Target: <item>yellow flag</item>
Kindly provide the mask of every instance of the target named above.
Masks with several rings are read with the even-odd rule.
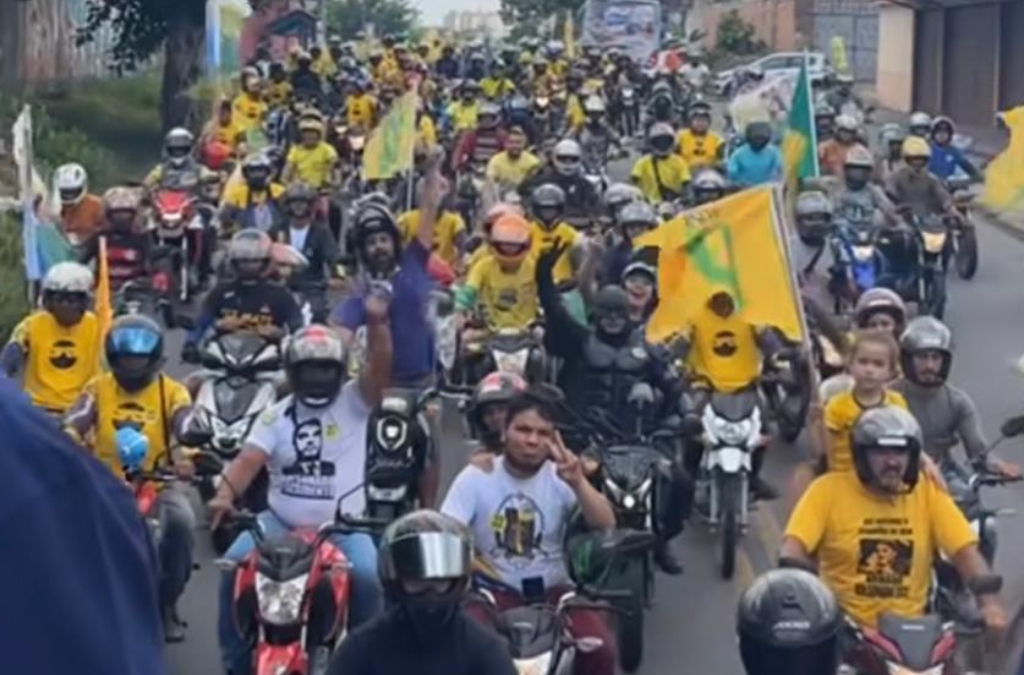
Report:
[[[365,180],[375,180],[386,179],[413,168],[416,139],[416,114],[418,103],[418,98],[415,88],[400,98],[372,133],[365,146],[363,161],[363,175]]]
[[[647,338],[653,342],[662,342],[681,332],[697,314],[715,292],[725,289],[733,296],[743,317],[751,324],[777,327],[793,340],[801,340],[803,333],[801,314],[787,260],[786,245],[780,232],[778,194],[772,187],[751,189],[684,213],[637,240],[635,247],[659,247],[658,280],[660,302],[647,327]]]
[[[565,54],[568,59],[572,60],[576,58],[576,53],[575,30],[572,12],[568,10],[564,26],[564,38]]]
[[[98,319],[101,339],[105,339],[113,320],[113,310],[107,256],[107,245],[106,238],[102,236],[99,239],[97,273],[97,282],[95,294],[95,313]],[[100,366],[102,369],[103,350],[100,348]]]
[[[1010,133],[1009,146],[989,163],[985,173],[985,183],[982,201],[988,208],[998,211],[1007,211],[1024,206],[1024,106],[1019,106],[1001,115],[1001,119],[1006,125]]]

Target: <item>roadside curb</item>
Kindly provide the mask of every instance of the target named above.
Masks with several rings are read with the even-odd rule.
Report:
[[[1024,243],[1024,224],[1015,224],[1005,215],[981,206],[977,206],[978,211],[985,216],[985,221],[1020,242]]]

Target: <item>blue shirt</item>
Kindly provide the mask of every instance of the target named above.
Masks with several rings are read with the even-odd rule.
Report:
[[[431,290],[435,283],[426,270],[430,253],[415,239],[403,248],[398,271],[391,279],[392,289],[392,298],[389,310],[391,331],[394,338],[394,352],[392,376],[394,386],[414,386],[433,373],[436,362],[434,332],[427,320],[427,312]],[[335,322],[347,329],[354,332],[367,322],[363,295],[358,293],[349,297],[336,308],[332,316]]]
[[[928,165],[928,169],[930,173],[943,180],[947,180],[953,176],[963,164],[965,160],[960,149],[950,144],[942,147],[933,141],[931,144],[931,154]]]
[[[0,652],[0,673],[87,673],[91,675],[162,675],[167,672],[162,653],[163,637],[157,599],[156,563],[146,529],[129,491],[109,470],[71,441],[53,419],[34,407],[13,382],[0,379],[0,428],[5,429],[0,451],[0,578],[6,580],[0,611],[0,632],[4,644]]]
[[[728,179],[732,184],[742,187],[749,187],[781,180],[783,175],[783,163],[780,151],[776,146],[769,144],[759,151],[754,151],[749,144],[745,144],[730,154],[727,165]]]

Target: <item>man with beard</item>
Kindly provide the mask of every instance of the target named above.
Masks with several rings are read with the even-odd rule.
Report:
[[[606,498],[587,481],[579,458],[565,447],[556,430],[554,416],[547,398],[527,391],[514,397],[508,404],[504,448],[490,472],[470,464],[454,479],[441,510],[472,530],[482,578],[501,610],[537,600],[537,594],[553,604],[570,589],[563,538],[573,510],[579,508],[588,527],[605,530],[615,527],[615,515]],[[573,611],[569,629],[575,637],[592,636],[602,640],[599,649],[576,655],[575,672],[579,675],[612,675],[615,671],[613,640],[601,613],[582,608]],[[490,623],[492,614],[484,608],[473,606],[470,613],[483,622]]]
[[[550,353],[564,360],[559,383],[564,392],[567,405],[585,420],[596,410],[611,414],[611,421],[624,433],[632,433],[639,425],[646,432],[654,431],[678,411],[683,385],[665,358],[645,342],[641,328],[629,321],[630,300],[626,291],[619,285],[607,285],[596,294],[592,306],[593,328],[586,327],[573,319],[563,302],[553,278],[552,269],[565,247],[556,247],[539,257],[536,268],[538,292],[545,317],[545,345]],[[675,459],[674,448],[664,448],[667,462],[660,475],[667,484],[666,501],[657,506],[659,520],[664,521],[659,529],[660,541],[655,553],[658,564],[668,574],[681,574],[682,568],[670,551],[668,541],[682,531],[682,522],[689,507],[691,482]],[[632,399],[637,385],[646,385],[654,391],[654,401],[639,407]]]

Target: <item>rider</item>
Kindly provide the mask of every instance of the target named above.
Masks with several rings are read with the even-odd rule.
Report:
[[[464,80],[459,88],[459,98],[448,105],[447,116],[451,123],[455,134],[471,131],[477,127],[479,110],[481,105],[479,98],[479,84],[470,80]]]
[[[716,166],[721,162],[725,146],[724,139],[718,134],[710,129],[712,121],[712,115],[711,106],[703,101],[699,101],[690,106],[689,119],[689,126],[681,130],[677,136],[676,151],[687,163],[691,170]]]
[[[902,146],[907,134],[901,125],[894,123],[883,125],[879,135],[881,150],[876,166],[874,178],[881,185],[887,184],[892,175],[902,164]]]
[[[955,126],[950,117],[940,116],[932,121],[931,136],[932,154],[930,158],[928,168],[931,173],[943,180],[948,180],[959,172],[966,173],[973,182],[981,182],[984,178],[980,171],[967,158],[961,150],[952,143],[955,133]]]
[[[823,97],[823,101],[836,111],[843,112],[848,106],[852,106],[859,111],[865,111],[865,106],[863,102],[853,89],[854,79],[852,75],[848,73],[841,73],[836,75],[835,80],[836,86],[826,93]]]
[[[152,238],[149,233],[141,231],[139,220],[141,208],[141,196],[136,188],[116,187],[108,190],[103,196],[105,225],[80,248],[79,262],[88,265],[100,254],[100,238],[105,239],[109,278],[112,290],[116,291],[124,284],[130,281],[149,277]]]
[[[241,71],[241,80],[242,92],[237,95],[232,103],[233,117],[239,126],[241,132],[245,133],[259,128],[263,122],[267,112],[267,106],[262,97],[262,83],[259,71],[252,67],[247,67]]]
[[[885,187],[887,193],[897,205],[908,208],[914,215],[927,217],[933,215],[953,215],[955,211],[951,197],[941,180],[928,171],[928,165],[932,152],[930,145],[924,138],[912,135],[905,140],[902,147],[904,164],[893,173]]]
[[[508,404],[519,394],[527,390],[528,384],[520,375],[508,372],[496,371],[485,376],[476,387],[466,409],[465,418],[468,425],[470,435],[481,444],[475,453],[496,456],[501,453],[504,445],[504,432],[507,421]]]
[[[308,52],[302,51],[298,57],[296,69],[290,74],[290,79],[296,98],[317,102],[321,101],[323,94],[321,78],[312,68],[312,57]]]
[[[222,198],[221,219],[224,231],[232,232],[235,228],[246,229],[254,228],[262,231],[269,231],[280,219],[277,203],[284,191],[284,186],[272,181],[273,167],[271,160],[265,153],[257,153],[245,158],[241,170],[243,181],[235,181],[228,185]]]
[[[784,166],[780,151],[772,142],[772,128],[768,122],[756,121],[748,124],[745,133],[746,142],[729,156],[727,164],[727,174],[730,183],[742,188],[760,185],[779,180],[783,177]]]
[[[487,165],[486,175],[498,192],[498,196],[502,197],[509,191],[517,191],[524,181],[540,167],[540,161],[537,156],[527,150],[528,136],[524,129],[519,126],[512,126],[509,130],[505,149],[492,157]]]
[[[367,423],[391,376],[392,334],[389,326],[387,292],[379,291],[367,300],[368,350],[359,381],[346,381],[346,348],[335,330],[317,324],[302,329],[289,340],[284,355],[284,367],[292,393],[259,416],[241,452],[225,470],[216,495],[209,503],[214,528],[233,510],[233,502],[243,495],[264,466],[269,472],[269,509],[258,516],[265,536],[278,536],[297,528],[316,528],[334,519],[336,511],[361,515],[365,499],[361,485],[365,472]],[[377,574],[377,550],[369,534],[355,533],[332,537],[332,542],[345,553],[351,582],[348,626],[353,629],[374,617],[381,609],[382,593]],[[245,675],[253,671],[251,647],[239,633],[233,617],[234,573],[225,573],[221,582],[219,605],[219,639],[224,666],[230,675]],[[223,557],[236,562],[242,561],[256,545],[248,531],[237,538]]]
[[[192,191],[198,184],[201,167],[193,154],[195,142],[193,134],[185,128],[177,127],[169,131],[164,139],[163,160],[144,179],[143,184],[148,190],[161,189],[176,191]]]
[[[206,125],[200,139],[200,148],[204,150],[203,154],[204,160],[209,164],[205,150],[210,143],[217,143],[227,148],[233,155],[245,141],[245,128],[235,117],[231,101],[224,99],[218,106],[216,118]]]
[[[500,108],[489,100],[480,104],[477,114],[475,128],[467,131],[460,136],[459,142],[452,156],[452,167],[457,174],[473,166],[485,168],[491,159],[507,147],[507,134],[501,125]]]
[[[269,234],[272,241],[290,245],[303,255],[308,263],[288,278],[289,287],[303,294],[306,301],[310,303],[313,323],[322,323],[326,320],[329,310],[326,292],[328,284],[340,279],[338,268],[340,254],[337,243],[329,228],[315,217],[315,212],[318,195],[309,185],[296,181],[288,187],[282,198],[284,219],[270,230]]]
[[[565,133],[569,135],[577,134],[586,122],[586,115],[583,104],[583,92],[584,76],[582,72],[574,68],[567,73],[565,80],[565,91],[564,114]]]
[[[530,392],[519,394],[508,403],[504,445],[490,472],[471,464],[462,470],[451,485],[441,510],[473,530],[480,584],[490,592],[500,610],[540,600],[554,602],[571,589],[563,539],[573,511],[579,507],[588,526],[601,530],[615,527],[615,515],[607,499],[587,481],[579,458],[565,447],[555,429],[555,415],[547,399]],[[601,613],[579,607],[566,628],[576,637],[598,637],[600,645],[593,652],[578,651],[573,670],[580,675],[612,675],[615,671],[614,641]],[[493,618],[483,603],[467,608],[475,618],[490,625]],[[526,540],[516,535],[528,517],[536,527]]]
[[[498,102],[508,96],[512,95],[516,90],[515,84],[506,76],[506,67],[502,61],[495,59],[492,63],[489,75],[480,81],[480,85],[483,95],[488,99],[494,102]]]
[[[691,187],[693,204],[697,206],[705,205],[723,198],[727,195],[728,186],[725,179],[717,169],[705,168],[697,172]]]
[[[286,185],[296,180],[301,180],[317,190],[323,190],[337,183],[338,157],[336,149],[324,140],[324,125],[322,120],[309,117],[299,121],[299,144],[294,145],[288,153],[282,180]]]
[[[377,120],[377,102],[369,90],[369,82],[360,78],[352,81],[352,91],[345,100],[346,120],[349,127],[360,129],[365,132],[369,132],[375,127]]]
[[[458,211],[451,207],[451,195],[447,195],[438,203],[434,218],[432,252],[454,269],[460,262],[466,247],[467,234],[465,221]],[[397,226],[400,232],[403,246],[408,246],[417,235],[422,217],[422,207],[403,213],[397,220]],[[416,184],[416,205],[422,205],[425,198],[425,180],[421,178]]]
[[[842,633],[845,623],[834,593],[812,573],[798,569],[770,570],[757,578],[741,597],[737,614],[737,630],[740,654],[746,675],[832,675],[839,671]]]
[[[545,343],[549,353],[564,360],[560,375],[560,381],[567,403],[578,415],[586,417],[595,409],[615,412],[615,422],[621,430],[634,430],[639,423],[648,431],[655,429],[678,411],[682,392],[682,383],[671,365],[645,341],[642,330],[629,321],[630,302],[626,291],[618,285],[606,285],[596,295],[592,305],[593,328],[586,327],[574,319],[566,308],[552,278],[552,269],[562,249],[556,248],[541,255],[536,265],[538,295],[545,314]],[[659,544],[655,551],[658,564],[668,574],[679,575],[683,570],[669,548],[669,541],[682,531],[682,520],[685,516],[689,479],[674,461],[667,493],[671,496],[659,509]],[[655,400],[647,407],[639,408],[631,402],[634,386],[645,383],[655,391]]]
[[[93,289],[93,275],[85,266],[71,262],[57,264],[48,270],[41,284],[41,308],[31,313],[14,328],[9,341],[0,354],[0,375],[12,378],[20,372],[23,379],[22,385],[34,405],[54,414],[62,414],[75,400],[86,384],[100,371],[99,353],[102,337],[97,318],[88,308],[90,295]]]
[[[564,194],[565,217],[574,222],[588,220],[597,210],[598,198],[595,188],[583,173],[582,149],[577,141],[570,139],[564,139],[556,144],[552,151],[552,160],[549,166],[544,168],[525,181],[520,187],[520,194],[527,199],[535,190],[546,184],[552,184],[560,188]]]
[[[988,451],[989,446],[982,429],[980,416],[973,400],[965,391],[948,383],[954,352],[952,333],[948,327],[933,317],[923,316],[912,320],[901,337],[901,360],[904,376],[893,388],[903,394],[910,410],[921,425],[924,439],[923,450],[937,462],[942,463],[950,460],[951,451],[958,443],[962,443],[966,456],[989,472],[1012,478],[1020,477],[1021,471],[1017,465],[1000,460]]]
[[[59,195],[61,204],[60,221],[64,233],[72,243],[81,243],[103,226],[103,202],[101,198],[88,192],[88,177],[85,169],[81,165],[72,163],[59,167],[54,176],[54,186]]]
[[[279,62],[273,62],[270,67],[268,79],[263,97],[271,109],[288,107],[291,103],[294,92],[283,63]]]
[[[583,155],[584,170],[589,173],[599,175],[603,173],[607,162],[612,158],[612,149],[617,154],[621,155],[624,151],[621,139],[608,122],[606,113],[607,109],[604,99],[596,95],[592,95],[587,97],[583,104],[583,110],[585,114],[585,123],[575,132],[574,136],[580,145]]]
[[[570,248],[581,244],[581,234],[564,220],[566,212],[566,195],[558,185],[544,184],[533,191],[530,201],[530,214],[533,218],[532,239],[532,252],[536,255],[556,247]],[[570,281],[574,275],[567,251],[557,262],[554,271],[556,284]]]
[[[881,614],[888,612],[905,617],[921,617],[925,612],[932,581],[936,548],[944,551],[968,586],[990,571],[978,548],[978,538],[952,499],[931,480],[921,480],[922,433],[912,414],[892,405],[864,411],[851,432],[854,470],[828,473],[813,482],[792,513],[780,549],[780,559],[819,565],[821,578],[835,593],[842,611],[861,626],[875,627]],[[996,595],[985,593],[977,597],[986,626],[995,631],[1006,627],[1006,617]]]
[[[160,466],[172,466],[178,476],[187,479],[194,475],[194,467],[172,440],[181,436],[191,409],[191,400],[185,387],[162,372],[164,361],[164,341],[161,329],[154,321],[142,315],[127,315],[115,319],[106,336],[104,351],[110,371],[96,376],[86,387],[64,418],[64,427],[78,443],[88,446],[97,458],[119,477],[124,477],[125,437],[132,437],[146,450],[138,463],[144,471],[153,471]],[[160,491],[153,512],[161,515],[161,533],[157,552],[160,581],[159,591],[166,642],[182,642],[185,626],[178,617],[176,605],[192,573],[195,518],[186,493],[175,486],[168,486]]]
[[[840,176],[843,172],[844,162],[849,151],[858,144],[857,134],[859,126],[856,120],[848,115],[839,115],[835,121],[835,133],[834,137],[819,143],[818,152],[822,175]]]
[[[651,153],[640,158],[633,167],[631,177],[633,183],[639,187],[648,201],[656,205],[666,201],[670,202],[682,199],[686,193],[687,186],[691,179],[690,171],[686,160],[675,152],[676,144],[675,132],[669,124],[657,123],[650,127],[647,136],[647,143]]]
[[[834,200],[835,218],[848,225],[875,224],[876,214],[881,213],[886,225],[893,226],[899,222],[898,211],[880,187],[872,183],[871,179],[874,168],[874,159],[869,150],[862,145],[853,145],[846,154],[842,166],[843,186],[837,193]]]
[[[823,102],[818,102],[815,107],[814,114],[816,137],[819,144],[833,137],[835,129],[836,112],[834,108]]]
[[[909,135],[917,137],[926,140],[930,138],[932,127],[932,119],[929,114],[921,111],[916,111],[911,114],[908,121],[908,127]]]
[[[334,657],[327,675],[376,675],[380,673],[401,673],[405,675],[432,675],[443,672],[452,675],[516,675],[516,669],[503,641],[470,618],[462,607],[471,582],[473,553],[470,533],[459,520],[432,511],[420,510],[398,518],[385,531],[381,539],[378,572],[389,606],[378,618],[345,637]]]
[[[295,298],[290,291],[267,279],[270,270],[272,241],[268,235],[256,230],[245,230],[236,234],[228,245],[227,258],[235,278],[219,282],[206,297],[195,328],[190,331],[183,346],[181,358],[186,362],[198,362],[199,356],[198,344],[208,330],[215,327],[219,332],[254,331],[269,339],[280,339],[287,332],[295,333],[303,324],[303,317]]]
[[[652,230],[660,224],[659,219],[652,206],[644,201],[636,201],[623,206],[616,221],[620,236],[619,241],[612,246],[606,251],[602,261],[599,278],[603,284],[616,284],[623,278],[623,274],[633,255],[634,243],[638,237]]]

